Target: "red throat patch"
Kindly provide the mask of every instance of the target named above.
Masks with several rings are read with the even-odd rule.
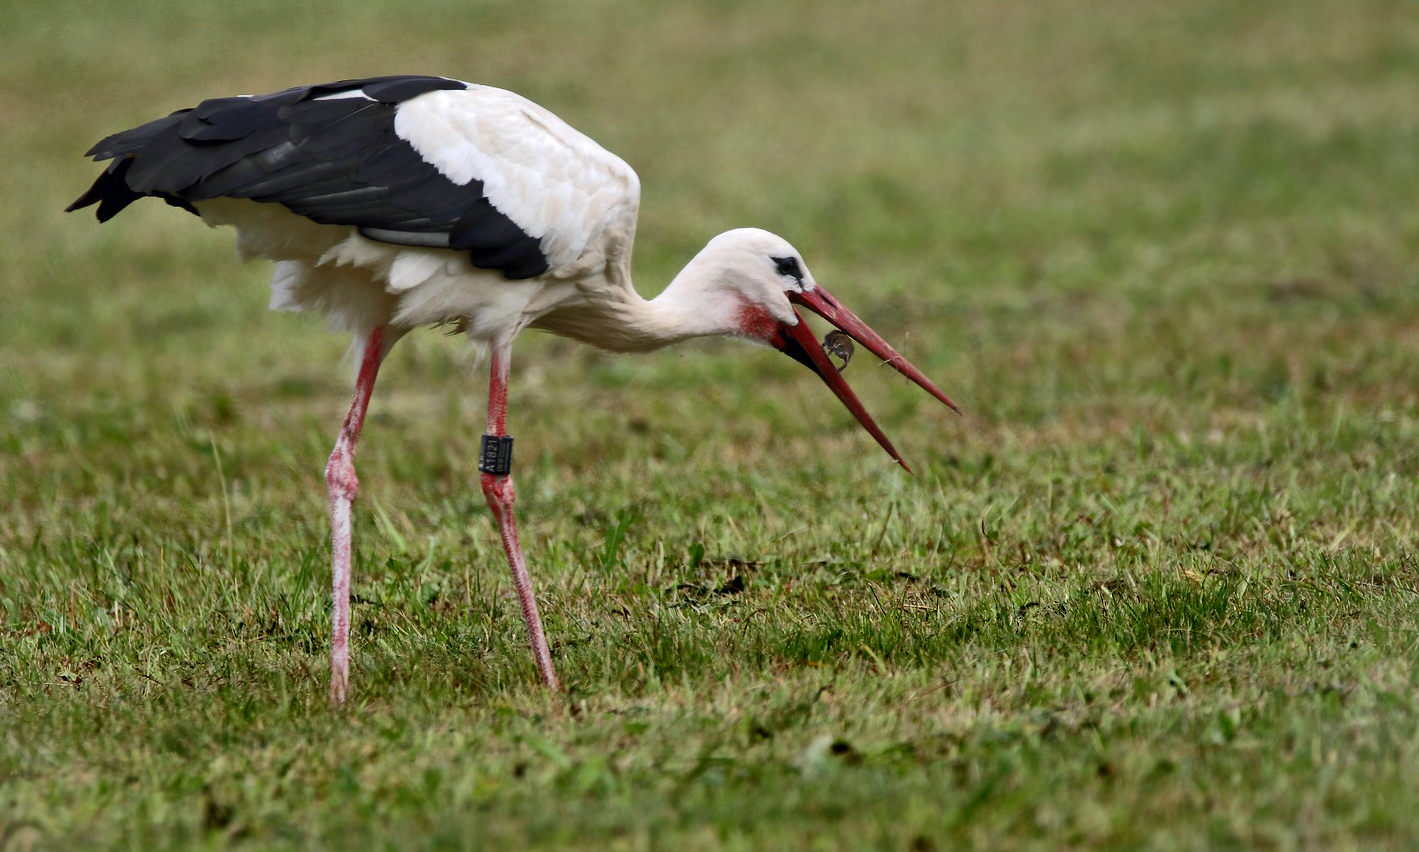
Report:
[[[778,334],[781,322],[770,313],[765,307],[742,301],[736,315],[740,335],[766,341],[774,339]]]

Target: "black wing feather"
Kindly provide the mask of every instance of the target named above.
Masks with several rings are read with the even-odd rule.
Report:
[[[526,233],[486,199],[481,180],[455,185],[394,132],[394,116],[400,103],[430,91],[467,88],[465,83],[436,77],[397,76],[362,79],[295,88],[260,96],[217,98],[101,140],[87,154],[97,160],[113,160],[90,189],[66,209],[75,210],[98,203],[97,218],[105,222],[141,197],[154,196],[195,213],[192,203],[226,196],[279,204],[318,223],[354,226],[371,239],[405,245],[448,247],[468,253],[474,266],[500,271],[512,279],[536,277],[549,269],[538,235]],[[324,96],[356,91],[364,95],[318,100]]]

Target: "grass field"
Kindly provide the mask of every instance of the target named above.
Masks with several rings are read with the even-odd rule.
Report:
[[[455,3],[440,0],[110,4],[17,0],[0,9],[0,157],[7,180],[0,230],[0,850],[77,849],[1410,849],[1419,847],[1419,553],[1419,12],[1409,0],[943,2]],[[327,706],[328,570],[323,464],[349,396],[345,343],[314,318],[266,312],[268,267],[235,263],[231,237],[161,204],[141,204],[107,226],[60,211],[96,173],[80,154],[100,136],[212,96],[373,74],[423,72],[499,84],[540,101],[633,163],[645,186],[636,270],[651,295],[716,231],[755,224],[791,238],[821,281],[941,384],[967,412],[959,419],[861,353],[846,375],[917,473],[898,471],[813,376],[773,352],[725,343],[622,358],[532,333],[520,342],[511,399],[524,538],[567,694],[562,706],[539,687],[475,466],[485,380],[459,341],[428,331],[401,342],[382,377],[359,458],[352,706]]]

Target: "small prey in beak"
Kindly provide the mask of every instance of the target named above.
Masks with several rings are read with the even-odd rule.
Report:
[[[837,365],[838,373],[844,371],[850,361],[855,349],[851,339],[847,334],[839,330],[834,330],[827,333],[822,342],[822,346],[825,352],[834,357],[840,359],[841,363]]]
[[[842,369],[831,361],[829,352],[841,358],[845,367],[853,352],[852,341],[864,347],[958,414],[960,410],[936,385],[861,320],[818,284],[800,291],[789,291],[786,295],[793,304],[804,307],[831,323],[838,330],[828,334],[820,344],[798,311],[794,311],[796,324],[781,323],[767,342],[816,373],[890,456],[906,470],[911,471],[890,441],[867,412],[840,373]]]

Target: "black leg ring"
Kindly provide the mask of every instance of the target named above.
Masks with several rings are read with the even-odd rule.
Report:
[[[511,436],[496,437],[484,434],[482,438],[479,466],[480,472],[496,475],[509,475],[511,469],[513,440]]]

